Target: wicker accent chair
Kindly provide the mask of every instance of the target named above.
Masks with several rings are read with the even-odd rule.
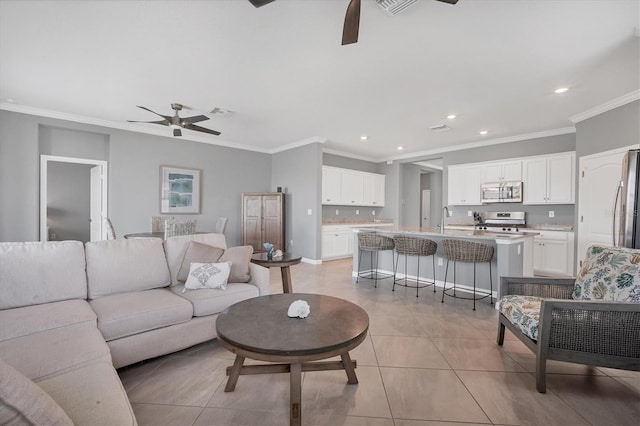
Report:
[[[401,235],[397,235],[393,237],[396,254],[396,259],[394,271],[394,283],[392,289],[394,292],[396,285],[407,287],[416,287],[416,297],[419,297],[418,290],[433,284],[433,291],[436,292],[435,285],[435,254],[437,250],[437,243],[429,239],[412,237]],[[433,277],[432,281],[420,280],[420,256],[432,256]],[[408,269],[407,261],[409,256],[417,256],[417,272],[415,281],[407,279]],[[404,268],[404,278],[396,279],[400,255],[404,256],[405,263]]]
[[[640,371],[640,250],[615,247],[591,246],[587,252],[587,257],[577,278],[503,277],[500,284],[499,321],[497,337],[497,345],[503,345],[505,328],[514,333],[536,356],[536,387],[539,392],[546,393],[546,360],[555,360],[597,366]]]
[[[196,233],[196,219],[189,219],[180,221],[174,220],[166,220],[164,226],[164,240],[172,236],[183,235],[191,235]]]
[[[443,244],[445,255],[447,262],[445,272],[445,277],[443,285],[442,302],[444,302],[445,295],[450,297],[473,300],[473,310],[476,311],[476,301],[490,296],[490,303],[493,304],[493,284],[491,262],[494,254],[494,250],[493,246],[476,242],[457,239],[444,239]],[[463,296],[456,294],[456,262],[470,263],[474,263],[473,272],[473,292],[471,297]],[[490,290],[488,291],[476,289],[476,263],[488,263]],[[447,288],[446,284],[449,264],[449,260],[454,262],[454,270],[453,287]]]
[[[164,215],[166,216],[151,216],[151,232],[164,232],[165,228],[165,222],[168,220],[176,220],[175,216],[170,216]]]
[[[359,260],[358,265],[358,273],[355,281],[358,282],[359,278],[374,279],[376,289],[378,279],[382,279],[391,277],[394,275],[378,272],[378,256],[380,251],[394,250],[394,240],[390,237],[385,236],[372,232],[360,231],[358,235]],[[369,252],[371,257],[371,265],[372,269],[369,271],[361,272],[362,256],[364,252]],[[393,252],[392,254],[392,264],[393,262]]]

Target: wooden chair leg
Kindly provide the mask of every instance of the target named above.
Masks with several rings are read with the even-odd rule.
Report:
[[[536,387],[539,393],[546,393],[546,358],[542,357],[538,355],[536,358]]]

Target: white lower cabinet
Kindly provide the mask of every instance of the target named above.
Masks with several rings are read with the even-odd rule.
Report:
[[[325,259],[345,257],[352,256],[353,251],[352,246],[352,239],[353,241],[351,226],[323,226],[322,237],[322,258]]]
[[[555,276],[573,276],[574,266],[574,233],[563,231],[539,231],[540,235],[534,237],[534,273],[538,275]]]

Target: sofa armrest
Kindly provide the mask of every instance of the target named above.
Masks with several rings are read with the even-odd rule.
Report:
[[[534,296],[543,298],[566,299],[570,299],[572,294],[575,282],[575,278],[557,278],[535,277],[502,277],[500,285],[500,296],[511,295],[521,295]]]
[[[253,263],[249,263],[249,267],[250,279],[249,284],[252,284],[258,287],[260,296],[266,295],[270,294],[269,288],[270,284],[270,273],[269,268],[266,268]]]
[[[626,358],[634,361],[636,371],[640,368],[640,341],[637,336],[640,331],[640,304],[627,302],[615,302],[572,300],[542,300],[541,304],[539,326],[539,345],[552,349],[573,351],[585,353],[591,356],[603,355]],[[621,368],[630,368],[622,364]]]

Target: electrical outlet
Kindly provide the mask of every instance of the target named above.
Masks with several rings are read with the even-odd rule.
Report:
[[[437,259],[438,266],[443,266],[443,258],[439,257]]]
[[[376,214],[375,210],[372,210],[372,215],[375,216]]]
[[[312,214],[312,209],[307,209],[307,213],[310,217]]]
[[[553,211],[549,211],[549,216],[550,218],[554,218],[555,216],[555,212]]]
[[[467,213],[468,217],[470,217],[474,214],[473,213],[472,211],[468,211]]]
[[[355,211],[356,216],[357,215],[359,215],[359,211],[357,208]]]
[[[336,209],[335,214],[338,215],[339,215],[339,211],[340,210]]]

